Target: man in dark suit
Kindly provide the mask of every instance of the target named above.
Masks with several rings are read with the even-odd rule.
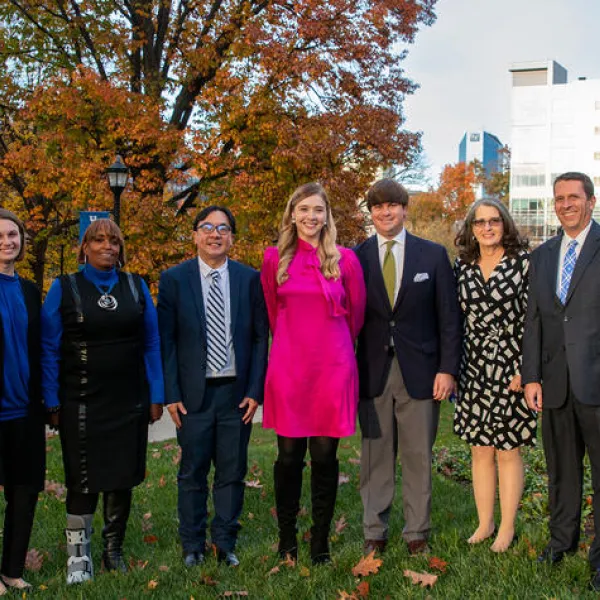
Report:
[[[190,567],[203,562],[205,553],[208,491],[207,478],[212,461],[215,466],[213,493],[215,515],[211,524],[211,539],[217,550],[218,560],[237,567],[239,561],[234,552],[243,500],[251,422],[258,405],[262,402],[268,347],[268,321],[258,272],[228,258],[235,231],[235,219],[227,207],[211,206],[200,211],[194,222],[194,236],[198,257],[167,270],[160,277],[158,311],[167,403],[169,412],[177,428],[178,441],[182,450],[178,479],[179,532],[186,566]]]
[[[524,333],[522,378],[529,407],[537,411],[543,411],[542,432],[549,480],[550,542],[538,558],[540,562],[560,563],[565,554],[577,551],[579,541],[583,475],[583,458],[587,448],[591,466],[594,491],[595,537],[589,552],[589,561],[593,572],[592,585],[596,591],[600,591],[600,225],[591,219],[595,201],[593,183],[587,175],[575,171],[558,176],[554,183],[554,207],[563,230],[561,234],[547,241],[532,253],[530,264],[528,309]]]
[[[363,526],[365,553],[384,550],[387,542],[388,523],[395,492],[396,459],[399,449],[402,462],[403,497],[405,525],[403,535],[411,554],[427,552],[430,527],[432,447],[436,436],[439,416],[439,402],[451,396],[460,361],[461,341],[461,324],[454,278],[446,251],[442,246],[409,234],[403,227],[408,205],[408,192],[392,179],[382,179],[369,189],[366,200],[377,233],[355,249],[363,268],[367,290],[367,306],[364,326],[359,336],[357,354],[360,384],[359,419],[362,433],[361,494],[364,509]]]

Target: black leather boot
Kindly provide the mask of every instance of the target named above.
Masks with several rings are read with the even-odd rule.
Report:
[[[313,564],[327,563],[331,561],[329,546],[329,533],[334,511],[337,494],[339,471],[339,464],[336,460],[326,463],[312,462],[311,471],[311,484],[312,514],[313,524],[311,530],[311,557]]]
[[[305,462],[288,465],[276,461],[274,465],[274,480],[277,514],[279,530],[279,537],[278,554],[284,559],[289,555],[293,560],[297,560],[298,551],[296,522],[299,510],[302,482],[302,472]]]
[[[127,523],[129,517],[131,505],[132,490],[118,490],[120,491],[106,492],[103,495],[104,507],[104,519],[105,525],[102,532],[104,546],[104,550],[102,556],[102,563],[105,570],[126,573],[128,569],[122,554],[122,549]]]

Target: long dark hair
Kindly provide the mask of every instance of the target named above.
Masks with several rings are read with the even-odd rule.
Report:
[[[463,262],[472,263],[476,261],[480,258],[479,244],[476,239],[473,233],[473,223],[477,209],[482,206],[486,206],[494,208],[498,211],[503,223],[503,230],[502,245],[507,256],[511,258],[516,257],[520,252],[529,250],[529,243],[527,239],[522,237],[518,230],[512,217],[504,204],[492,198],[483,198],[473,203],[470,208],[464,221],[455,239],[455,245],[458,247],[459,257]]]

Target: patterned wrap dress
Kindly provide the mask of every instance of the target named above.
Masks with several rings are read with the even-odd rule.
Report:
[[[463,348],[458,385],[458,394],[454,416],[454,432],[471,445],[492,446],[500,450],[510,450],[521,446],[534,444],[537,421],[535,414],[527,407],[523,392],[510,392],[508,386],[513,377],[520,372],[522,337],[527,304],[528,256],[525,252],[513,258],[504,255],[486,282],[478,265],[456,259],[455,270],[460,305],[463,315]]]

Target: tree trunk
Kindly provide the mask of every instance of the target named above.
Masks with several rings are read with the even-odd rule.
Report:
[[[42,237],[34,238],[31,243],[32,255],[29,261],[30,266],[33,273],[34,281],[40,290],[43,291],[45,267],[46,265],[46,253],[48,245],[48,240],[46,236]]]

